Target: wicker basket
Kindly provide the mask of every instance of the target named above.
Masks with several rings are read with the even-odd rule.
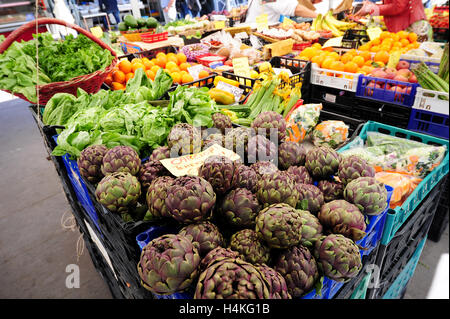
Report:
[[[103,70],[99,70],[89,74],[76,77],[68,81],[60,82],[55,82],[38,86],[39,97],[38,101],[40,105],[45,105],[55,93],[67,93],[76,95],[77,89],[81,88],[88,93],[94,93],[98,92],[107,75],[113,70],[117,62],[117,55],[110,47],[90,33],[76,25],[57,19],[51,18],[43,18],[35,20],[23,25],[11,33],[0,45],[0,53],[2,53],[15,41],[25,33],[35,31],[36,25],[55,24],[65,26],[70,28],[84,35],[96,43],[101,47],[110,51],[114,58],[109,66]],[[26,97],[19,93],[13,93],[14,95],[31,103],[36,105],[36,102],[29,101]],[[5,90],[7,93],[12,93],[6,90]]]

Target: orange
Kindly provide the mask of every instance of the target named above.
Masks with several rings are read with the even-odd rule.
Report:
[[[179,64],[180,71],[181,70],[187,71],[188,68],[192,66],[188,63],[186,62],[182,62],[184,63]]]
[[[307,56],[303,56],[302,54],[299,58],[300,60],[309,61],[310,61],[310,58]]]
[[[341,56],[340,61],[345,64],[348,62],[352,61],[353,59],[353,55],[348,53],[346,53]]]
[[[331,63],[330,68],[331,70],[340,71],[344,71],[344,64],[342,62],[338,61],[335,61]]]
[[[198,75],[199,79],[201,79],[209,76],[209,72],[208,72],[205,70],[201,70]]]
[[[374,62],[376,66],[376,67],[381,68],[385,67],[385,63],[381,61],[376,61],[378,62]]]
[[[112,82],[112,90],[124,90],[125,88],[126,87],[122,84],[117,82]]]
[[[350,62],[345,63],[344,67],[344,71],[347,72],[352,73],[356,73],[358,69],[358,64],[354,63],[356,62],[348,61]]]
[[[333,58],[335,61],[338,61],[340,58],[339,54],[336,52],[331,52],[329,55],[329,57]]]
[[[127,73],[131,72],[131,62],[125,59],[121,61],[120,61],[118,65],[119,70],[126,74]]]
[[[420,47],[420,43],[416,42],[413,42],[412,44],[414,49],[415,48],[416,49]]]
[[[120,70],[117,70],[113,72],[112,76],[113,82],[124,83],[125,83],[125,73]]]
[[[371,66],[364,65],[360,70],[365,72],[366,74],[370,74],[373,69],[373,67]]]
[[[166,55],[169,60],[169,57],[176,57],[176,54],[172,52],[170,52],[166,54]]]
[[[372,41],[371,42],[373,46],[377,46],[381,44],[381,39],[379,38],[377,38]]]
[[[392,47],[391,45],[381,45],[380,47],[380,51],[390,51]]]
[[[325,58],[323,55],[316,55],[318,56],[314,56],[311,60],[312,63],[316,63],[319,67],[320,68]]]
[[[170,68],[171,73],[176,72],[180,72],[181,71],[179,67],[177,66]]]
[[[184,70],[180,71],[181,76],[182,75],[187,74],[189,74],[187,71]]]
[[[407,39],[409,35],[409,33],[403,30],[398,32],[397,33],[398,37],[399,35],[399,39]]]
[[[372,66],[372,62],[374,62],[372,60],[369,60],[365,61],[364,65],[367,66]]]
[[[194,80],[192,76],[188,73],[184,74],[183,73],[181,80],[183,84],[186,83],[193,82]]]
[[[171,75],[172,78],[174,83],[181,84],[181,74],[178,72],[173,72]]]
[[[308,57],[308,60],[311,60],[311,58],[318,54],[319,51],[320,50],[314,47],[307,47],[302,51],[300,55]]]
[[[356,49],[349,49],[351,50],[347,51],[347,55],[348,54],[355,56],[358,55],[358,51],[357,53]]]
[[[150,70],[154,65],[151,61],[147,59],[148,60],[143,60],[143,64],[146,70]]]
[[[155,76],[156,74],[160,68],[158,65],[154,65],[150,70],[155,73]]]
[[[417,34],[413,32],[412,32],[408,34],[408,40],[412,43],[416,42],[418,38]]]
[[[335,60],[333,58],[327,57],[323,60],[321,67],[325,69],[330,69],[331,63],[335,62]]]
[[[147,77],[151,79],[152,80],[156,79],[155,78],[155,74],[152,70],[148,70],[144,73],[146,73]]]
[[[355,56],[352,61],[353,62],[359,66],[357,67],[362,67],[364,65],[365,61],[365,59],[361,56]]]
[[[363,44],[365,45],[362,45],[359,47],[359,51],[368,51],[370,50],[370,46],[367,44]]]
[[[112,74],[113,73],[108,74],[104,81],[104,83],[108,85],[108,86],[112,86],[111,85],[113,81]]]
[[[391,36],[392,40],[393,38],[394,43],[399,41],[400,40],[400,36],[396,33],[393,33]]]
[[[380,49],[380,47],[378,46],[373,46],[370,50],[370,52],[378,52]]]
[[[163,56],[160,55],[160,56],[156,58],[156,65],[161,66],[159,67],[165,68],[167,61],[167,59],[165,55]]]
[[[163,57],[167,58],[166,54],[163,52],[158,52],[156,55],[156,59],[159,57]]]
[[[366,51],[362,51],[364,52],[360,52],[359,55],[359,56],[363,57],[365,61],[370,60],[371,60],[372,57],[371,56],[370,52]]]
[[[134,73],[130,72],[126,74],[126,82],[127,82],[132,78],[134,77]]]
[[[374,61],[377,62],[384,62],[382,63],[387,64],[389,60],[389,56],[390,56],[388,52],[386,51],[378,51],[375,55],[374,57]]]
[[[132,64],[137,63],[141,63],[142,65],[142,59],[138,58],[133,58],[131,61]]]
[[[187,58],[183,53],[179,52],[181,53],[177,53],[176,58],[177,56],[178,64],[185,63],[187,60]]]
[[[156,65],[156,58],[152,58],[150,61],[155,65]]]
[[[144,64],[136,62],[137,63],[133,63],[132,66],[132,72],[135,73],[137,69],[142,68],[145,72],[145,68]]]
[[[317,42],[313,44],[312,44],[311,48],[312,47],[319,49],[319,50],[322,49],[322,45],[319,43]]]
[[[168,61],[165,66],[166,68],[170,70],[171,69],[174,67],[179,67],[176,65],[178,64],[172,61]]]
[[[391,34],[389,34],[391,33],[387,31],[383,31],[380,35],[380,39],[383,40],[389,38]]]
[[[400,42],[403,48],[404,47],[405,47],[410,44],[409,40],[407,39],[401,39]]]
[[[174,62],[177,66],[178,64],[178,60],[176,56],[175,55],[174,53],[173,55],[169,56],[170,55],[167,55],[167,59],[168,63],[169,61]]]

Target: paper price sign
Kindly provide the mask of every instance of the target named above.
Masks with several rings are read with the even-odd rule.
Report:
[[[293,75],[290,69],[277,68],[273,68],[274,73],[277,75],[278,75],[282,72],[286,72],[290,78]]]
[[[331,47],[340,47],[342,42],[343,36],[339,37],[332,38],[326,41],[322,47],[322,48]]]
[[[223,20],[217,20],[219,21],[214,21],[214,25],[216,29],[221,29],[225,28],[225,21]]]
[[[232,64],[233,66],[234,72],[236,75],[250,78],[250,69],[248,61],[248,57],[239,57],[241,58],[236,58],[232,60]]]
[[[100,38],[103,36],[103,30],[99,27],[92,27],[94,28],[90,28],[91,33],[92,33],[95,37]]]
[[[263,30],[268,28],[268,15],[266,14],[262,14],[258,16],[257,16],[255,20],[256,20],[257,27],[257,31],[259,32]]]
[[[195,81],[199,79],[198,75],[200,71],[202,71],[204,68],[204,66],[200,64],[193,66],[188,68],[187,70],[190,75],[192,76]]]
[[[294,24],[294,21],[286,17],[284,17],[283,22],[282,21],[283,26],[290,26]]]
[[[240,88],[229,84],[222,81],[219,81],[216,87],[216,88],[230,93],[234,95],[235,97],[235,102],[239,102],[240,99],[244,91],[244,90]]]
[[[370,41],[372,41],[377,38],[379,38],[382,32],[381,28],[377,27],[373,27],[371,28],[367,28],[366,32],[369,37]]]

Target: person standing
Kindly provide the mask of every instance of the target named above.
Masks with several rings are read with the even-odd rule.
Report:
[[[206,15],[210,13],[214,10],[214,5],[213,0],[200,0],[201,9],[200,14],[202,16]]]
[[[200,4],[199,0],[187,0],[188,7],[190,10],[192,14],[192,17],[198,17],[200,16],[200,12],[202,8],[201,4]]]
[[[118,25],[120,21],[120,15],[118,7],[117,0],[99,0],[99,5],[102,11],[106,13],[109,17],[111,13],[114,17],[115,21],[115,25]],[[103,17],[103,24],[106,30],[108,27],[107,21],[105,17]],[[109,19],[110,24],[112,24],[111,19]]]
[[[160,2],[164,17],[165,22],[167,25],[167,23],[175,21],[177,17],[176,2],[176,0],[161,0],[161,2]]]
[[[185,19],[185,18],[187,15],[192,16],[192,14],[187,4],[187,0],[177,0],[176,3],[176,7],[178,15],[179,13],[180,19]]]

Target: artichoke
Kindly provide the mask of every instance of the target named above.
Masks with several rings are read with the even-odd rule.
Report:
[[[165,202],[167,195],[167,191],[170,186],[175,182],[174,178],[167,176],[161,176],[163,177],[158,177],[149,185],[146,196],[146,199],[149,212],[152,216],[156,218],[165,217],[171,217]]]
[[[336,151],[331,148],[327,147],[315,147],[308,151],[305,160],[305,166],[314,179],[326,179],[335,174],[338,170],[340,160],[340,156]]]
[[[200,256],[205,256],[208,252],[217,247],[224,245],[224,239],[217,226],[208,221],[204,221],[202,222],[188,225],[181,229],[179,233],[181,235],[189,238],[194,244],[199,252]]]
[[[277,148],[274,143],[273,143],[265,137],[261,135],[255,135],[257,136],[250,137],[248,141],[247,154],[247,159],[248,163],[255,163],[258,161],[272,161],[277,160]]]
[[[155,148],[149,158],[149,161],[158,161],[163,159],[170,158],[170,149],[166,146],[161,146],[156,148]]]
[[[210,217],[211,212],[214,207],[216,200],[216,196],[210,183],[200,177],[194,176],[182,176],[177,178],[176,178],[172,185],[168,186],[165,202],[170,216],[181,223],[193,223],[201,221]]]
[[[292,166],[288,168],[286,172],[292,175],[292,179],[293,178],[295,183],[309,184],[313,184],[313,180],[308,171],[304,166]]]
[[[95,193],[97,201],[111,211],[120,213],[128,211],[131,207],[135,206],[141,194],[141,186],[137,178],[129,173],[123,172],[116,172],[118,173],[113,173],[106,176],[98,183]]]
[[[77,160],[77,164],[79,169],[80,175],[88,180],[89,182],[94,183],[98,182],[103,176],[101,171],[101,167],[104,155],[107,153],[108,149],[105,145],[93,145],[84,149]]]
[[[229,248],[239,253],[239,257],[248,262],[255,264],[267,263],[269,261],[270,253],[270,249],[263,243],[260,240],[257,233],[253,230],[249,229],[244,229],[237,232],[232,235]]]
[[[104,155],[101,168],[102,173],[106,176],[106,175],[117,172],[124,172],[132,174],[130,175],[135,175],[139,172],[141,163],[138,153],[131,147],[127,146],[116,146],[112,148]]]
[[[168,234],[157,238],[151,241],[143,248],[137,268],[143,286],[150,291],[154,293],[163,295],[185,290],[193,284],[198,274],[197,269],[201,259],[198,251],[189,239],[180,235]]]
[[[225,133],[225,137],[224,139],[225,143],[224,147],[234,152],[240,156],[243,161],[245,161],[246,157],[245,155],[247,150],[248,141],[252,134],[253,133],[251,129],[242,127],[237,127],[239,128],[234,128],[229,130]]]
[[[260,203],[265,207],[266,207],[272,204],[281,203],[285,203],[295,208],[297,204],[299,198],[299,194],[294,182],[291,178],[287,173],[277,172],[271,175],[267,174],[262,176],[258,181],[256,195]]]
[[[286,136],[286,127],[287,125],[285,120],[282,115],[274,111],[267,111],[259,114],[252,122],[251,127],[255,130],[258,135],[262,135],[273,142],[277,139],[279,141],[283,141]],[[273,136],[275,139],[271,140],[271,130]]]
[[[343,192],[344,188],[342,184],[340,183],[335,182],[326,180],[322,180],[320,181],[319,181],[317,186],[323,194],[325,202],[329,202],[335,200],[344,198],[343,197]]]
[[[250,164],[250,168],[254,170],[254,171],[258,176],[258,178],[266,174],[272,174],[279,171],[276,165],[271,162],[267,161],[260,161],[251,165]]]
[[[255,195],[250,190],[242,188],[236,188],[238,189],[231,190],[220,202],[218,206],[218,211],[220,215],[225,221],[229,225],[239,228],[253,227],[255,225],[255,221],[260,209],[260,205]]]
[[[169,173],[165,167],[161,164],[159,160],[155,161],[149,161],[145,163],[142,165],[138,174],[138,178],[143,190],[147,190],[153,180],[158,177],[168,175]]]
[[[280,204],[274,204],[260,211],[256,219],[256,231],[263,240],[272,248],[284,249],[299,244],[301,237],[302,218],[296,209],[287,204],[282,203]]]
[[[375,177],[375,169],[370,165],[363,159],[355,155],[351,156],[345,157],[340,161],[338,172],[338,176],[341,182],[346,185],[353,180],[362,177]]]
[[[300,244],[308,248],[313,247],[315,241],[319,239],[322,235],[323,227],[318,218],[309,212],[302,210],[297,210],[300,215],[302,219],[301,237]]]
[[[366,235],[365,231],[366,225],[364,217],[356,205],[351,204],[344,200],[334,200],[323,205],[318,215],[318,219],[319,219],[324,228],[336,234],[341,234],[355,241],[362,239]]]
[[[367,215],[380,215],[387,207],[387,191],[383,183],[379,182],[373,177],[360,177],[348,183],[344,190],[344,199],[357,206],[361,211],[363,213]]]
[[[174,125],[170,131],[167,140],[170,151],[170,157],[176,157],[179,155],[185,155],[197,153],[201,151],[201,134],[199,130],[195,127],[189,124],[185,123],[179,123]]]
[[[323,236],[318,240],[316,241],[314,249],[314,256],[317,262],[319,269],[324,275],[333,280],[341,282],[345,282],[357,276],[362,267],[360,252],[357,245],[350,239],[340,234],[331,234],[327,236]]]
[[[258,269],[253,265],[239,258],[226,258],[210,264],[208,268],[200,274],[196,288],[194,299],[268,299],[270,295],[267,283]]]
[[[205,150],[211,146],[215,144],[216,144],[223,147],[225,142],[225,137],[223,134],[219,133],[209,134],[206,138],[203,139],[202,145],[203,143],[202,149]]]
[[[324,203],[324,198],[322,193],[319,188],[313,185],[309,184],[294,184],[297,190],[299,195],[298,200],[297,207],[303,210],[306,210],[313,214],[316,214]]]
[[[215,113],[212,115],[213,127],[216,128],[221,131],[222,134],[225,134],[225,130],[231,128],[232,128],[232,122],[229,116],[225,115],[221,113]]]
[[[305,164],[306,151],[302,145],[291,141],[287,141],[280,144],[278,148],[278,164],[281,170],[285,170],[292,166],[300,166]]]
[[[244,188],[250,190],[251,192],[255,192],[257,183],[258,176],[254,170],[250,167],[243,165],[238,165],[238,166],[235,173],[237,174],[235,175],[236,181],[236,185],[234,185],[238,188]]]
[[[264,264],[259,264],[261,265],[257,265],[258,270],[260,271],[267,283],[269,290],[269,299],[292,299],[291,295],[288,292],[287,284],[285,280],[281,274],[270,267]]]
[[[199,269],[200,273],[204,271],[208,266],[217,261],[219,261],[228,258],[237,258],[239,254],[237,254],[239,253],[228,248],[218,247],[217,247],[207,253],[205,257],[201,260],[199,267]]]
[[[275,264],[274,269],[284,277],[287,285],[288,291],[292,297],[299,297],[312,290],[320,277],[316,260],[314,258],[308,249],[300,245],[294,246],[283,252],[279,257]]]
[[[236,167],[235,163],[228,158],[224,156],[209,156],[199,168],[198,172],[198,176],[203,178],[210,183],[217,195],[221,195],[233,188],[236,182],[235,176],[236,172]]]

